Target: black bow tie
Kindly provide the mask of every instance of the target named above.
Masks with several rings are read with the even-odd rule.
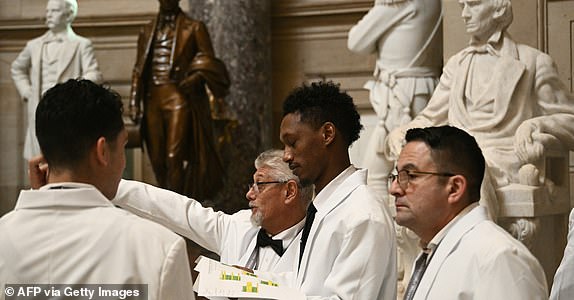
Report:
[[[272,248],[277,254],[277,255],[282,256],[284,252],[282,241],[283,240],[275,240],[270,237],[270,235],[269,237],[265,230],[261,228],[259,231],[257,238],[257,242],[256,246],[259,247],[266,247],[268,246]]]

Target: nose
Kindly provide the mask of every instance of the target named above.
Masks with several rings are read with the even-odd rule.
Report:
[[[249,188],[249,189],[246,194],[246,198],[249,202],[255,200],[256,198],[256,194],[253,188]]]
[[[283,161],[287,163],[291,162],[293,159],[293,155],[292,155],[290,150],[286,148],[284,150],[283,157]]]
[[[469,10],[467,5],[463,3],[462,10],[461,14],[462,18],[466,20],[470,18]]]
[[[389,185],[389,194],[390,194],[395,197],[399,197],[403,195],[404,195],[405,192],[400,186],[396,177]]]

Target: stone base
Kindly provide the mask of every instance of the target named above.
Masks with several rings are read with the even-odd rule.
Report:
[[[553,215],[568,213],[570,208],[568,191],[561,189],[555,189],[551,198],[547,188],[543,186],[530,186],[518,184],[511,184],[497,190],[497,195],[500,206],[499,215],[503,217],[533,217]]]

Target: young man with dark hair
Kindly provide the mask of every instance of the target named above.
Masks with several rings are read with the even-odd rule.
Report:
[[[36,111],[36,131],[41,149],[49,168],[44,186],[37,190],[21,191],[15,210],[0,218],[0,284],[147,284],[148,299],[194,299],[191,277],[184,240],[164,227],[133,215],[114,206],[110,201],[116,194],[125,164],[124,147],[127,141],[127,133],[123,125],[121,97],[116,93],[91,81],[71,79],[48,90],[40,102]],[[36,160],[33,167],[38,167]],[[5,293],[0,293],[1,300]]]
[[[309,206],[301,240],[299,263],[296,279],[297,285],[307,296],[334,299],[396,299],[396,243],[392,220],[384,204],[366,184],[367,172],[351,165],[348,150],[349,146],[358,139],[362,127],[359,116],[351,97],[331,82],[317,82],[297,88],[285,99],[283,118],[280,129],[280,138],[285,146],[283,159],[304,184],[311,183],[315,185],[316,197]]]
[[[423,249],[416,262],[404,299],[460,299],[464,296],[470,299],[547,299],[546,279],[541,265],[525,246],[488,218],[486,209],[478,204],[485,165],[485,160],[475,139],[461,129],[449,126],[410,129],[405,136],[407,142],[399,156],[396,173],[389,175],[389,191],[395,198],[397,224],[409,228],[420,237]]]

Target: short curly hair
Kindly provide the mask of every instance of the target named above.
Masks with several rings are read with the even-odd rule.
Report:
[[[295,89],[288,95],[283,104],[283,116],[292,113],[299,113],[302,121],[309,124],[315,128],[318,128],[326,122],[332,122],[341,133],[348,146],[358,139],[363,126],[360,122],[360,117],[352,98],[345,92],[340,90],[339,84],[336,84],[331,81],[326,82],[325,81],[314,82],[309,85],[305,84]]]

